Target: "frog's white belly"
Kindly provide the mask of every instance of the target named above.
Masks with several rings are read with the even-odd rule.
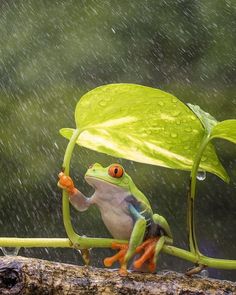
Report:
[[[104,223],[111,234],[114,238],[119,239],[123,239],[127,240],[130,238],[132,231],[134,223],[132,218],[121,208],[117,208],[111,207],[107,210],[101,210],[101,215]]]
[[[103,221],[105,225],[113,237],[117,239],[124,239],[126,240],[130,238],[134,223],[132,218],[128,209],[128,204],[126,200],[127,196],[131,194],[124,189],[118,186],[96,179],[87,177],[87,182],[92,183],[96,190],[94,194],[90,199],[90,204],[95,204],[99,207]]]

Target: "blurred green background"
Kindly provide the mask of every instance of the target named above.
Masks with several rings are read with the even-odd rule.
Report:
[[[73,1],[1,0],[0,5],[0,186],[0,236],[45,237],[65,237],[61,211],[61,191],[56,187],[57,175],[60,170],[67,141],[59,135],[58,130],[63,127],[74,127],[74,110],[77,102],[82,95],[97,86],[108,83],[129,82],[155,87],[170,92],[183,101],[199,105],[219,120],[236,118],[235,74],[236,60],[235,48],[236,44],[236,1],[207,0],[203,1],[186,0],[170,1],[139,0],[133,1],[103,1],[87,0]],[[72,174],[79,189],[89,195],[93,192],[82,178],[89,164],[99,162],[105,165],[115,161],[123,164],[139,188],[149,197],[155,211],[165,216],[171,225],[177,246],[187,248],[186,223],[186,191],[189,176],[188,172],[178,171],[117,159],[81,148],[74,151],[72,167]],[[206,181],[199,183],[196,213],[197,217],[197,234],[200,241],[200,249],[209,256],[236,259],[236,201],[235,197],[236,175],[236,150],[234,144],[217,140],[216,145],[218,153],[231,178],[231,182],[228,186],[215,176],[208,174]],[[87,212],[80,214],[72,208],[73,222],[79,233],[99,237],[109,235],[102,222],[97,208],[92,208]],[[60,261],[81,264],[81,259],[76,251],[68,249],[21,249],[21,255],[38,257]],[[184,272],[191,265],[181,260],[162,254],[158,268],[168,268]],[[92,265],[101,267],[103,258],[110,253],[109,250],[92,250]],[[236,280],[236,271],[209,270],[210,276]]]

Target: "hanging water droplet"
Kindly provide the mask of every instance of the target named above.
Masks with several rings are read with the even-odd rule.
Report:
[[[204,171],[199,171],[197,174],[197,179],[201,181],[205,180],[206,178],[206,172]]]
[[[200,274],[201,276],[206,278],[209,277],[209,273],[208,270],[204,269],[200,272]]]
[[[17,256],[19,252],[20,248],[18,247],[0,247],[1,250],[5,257],[6,256]]]

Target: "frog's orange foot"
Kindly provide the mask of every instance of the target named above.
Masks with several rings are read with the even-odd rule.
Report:
[[[136,253],[140,253],[144,251],[140,258],[137,259],[133,264],[136,269],[140,269],[147,261],[148,263],[148,268],[150,272],[154,272],[156,268],[156,262],[154,258],[156,244],[159,238],[150,238],[142,243],[141,245],[136,248]]]
[[[74,186],[73,180],[68,176],[67,176],[62,172],[60,172],[58,176],[59,177],[58,186],[62,188],[67,190],[67,192],[72,194],[76,190]]]
[[[124,244],[118,243],[113,242],[111,248],[114,249],[119,249],[118,253],[110,257],[105,258],[104,260],[104,264],[107,268],[108,267],[112,266],[115,262],[119,262],[121,267],[120,266],[120,271],[119,271],[121,275],[126,275],[127,273],[127,269],[125,264],[124,263],[124,258],[126,254],[129,247],[129,245],[128,244]]]

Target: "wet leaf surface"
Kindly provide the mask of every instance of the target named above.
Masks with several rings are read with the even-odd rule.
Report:
[[[85,94],[80,100],[77,105],[75,113],[76,126],[82,131],[77,142],[81,146],[117,157],[160,166],[176,169],[187,170],[191,170],[194,158],[204,135],[204,129],[198,117],[184,104],[174,96],[158,89],[132,84],[111,84],[99,87]],[[213,173],[227,181],[228,177],[215,152],[213,145],[209,144],[203,156],[200,169]],[[61,134],[69,139],[73,133],[73,129],[61,129]]]

